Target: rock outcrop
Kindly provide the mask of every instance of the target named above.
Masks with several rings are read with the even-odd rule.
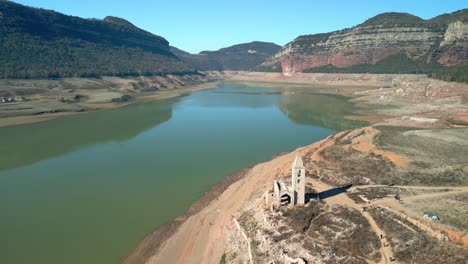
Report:
[[[436,63],[444,65],[454,65],[468,58],[468,43],[467,39],[468,25],[468,8],[454,13],[445,15],[428,20],[424,20],[418,17],[402,13],[385,13],[372,18],[355,27],[328,33],[300,36],[286,45],[283,49],[263,63],[261,67],[273,69],[281,67],[283,73],[287,76],[307,69],[328,66],[339,68],[345,68],[362,64],[374,64],[390,56],[403,53],[411,60],[423,63]]]
[[[448,27],[444,35],[443,41],[440,44],[440,49],[443,51],[438,53],[441,55],[437,56],[436,55],[437,61],[441,64],[450,66],[458,64],[460,62],[468,59],[468,23],[460,21],[456,21],[448,25]],[[443,49],[447,47],[449,48],[444,51]]]

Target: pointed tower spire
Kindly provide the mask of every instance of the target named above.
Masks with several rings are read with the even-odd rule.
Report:
[[[298,153],[297,155],[294,162],[292,167],[295,168],[300,169],[304,168],[303,162],[301,157]]]

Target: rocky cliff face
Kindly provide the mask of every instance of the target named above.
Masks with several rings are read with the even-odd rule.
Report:
[[[408,14],[396,13],[387,13],[376,16],[355,27],[329,33],[301,36],[289,43],[279,52],[262,64],[263,67],[269,67],[273,70],[280,67],[285,75],[289,75],[308,69],[330,65],[338,68],[345,68],[361,64],[374,64],[383,59],[396,54],[405,53],[408,58],[415,61],[421,61],[425,63],[431,63],[436,62],[443,65],[454,65],[468,58],[468,43],[467,39],[468,25],[468,8],[454,13],[445,15],[429,20],[425,20]]]
[[[468,23],[460,21],[457,21],[449,24],[439,48],[432,54],[431,59],[434,58],[441,64],[450,66],[458,64],[460,62],[468,59]]]

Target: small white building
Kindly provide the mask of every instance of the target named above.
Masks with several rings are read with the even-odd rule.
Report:
[[[298,205],[305,205],[305,168],[301,156],[297,155],[292,165],[291,172],[291,182],[286,182],[282,180],[275,180],[273,183],[273,193],[267,190],[265,194],[265,199],[267,207],[274,206],[284,206],[289,204]]]

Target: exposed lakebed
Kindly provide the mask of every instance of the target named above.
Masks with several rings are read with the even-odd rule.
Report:
[[[366,125],[362,122],[346,120],[344,116],[351,114],[354,108],[344,97],[311,93],[309,89],[256,88],[227,83],[216,89],[198,92],[179,98],[132,105],[116,109],[86,113],[33,124],[0,128],[1,147],[0,160],[0,263],[115,263],[131,251],[136,244],[159,225],[179,216],[198,198],[213,185],[238,170],[269,159],[273,155],[315,142],[337,131]]]

